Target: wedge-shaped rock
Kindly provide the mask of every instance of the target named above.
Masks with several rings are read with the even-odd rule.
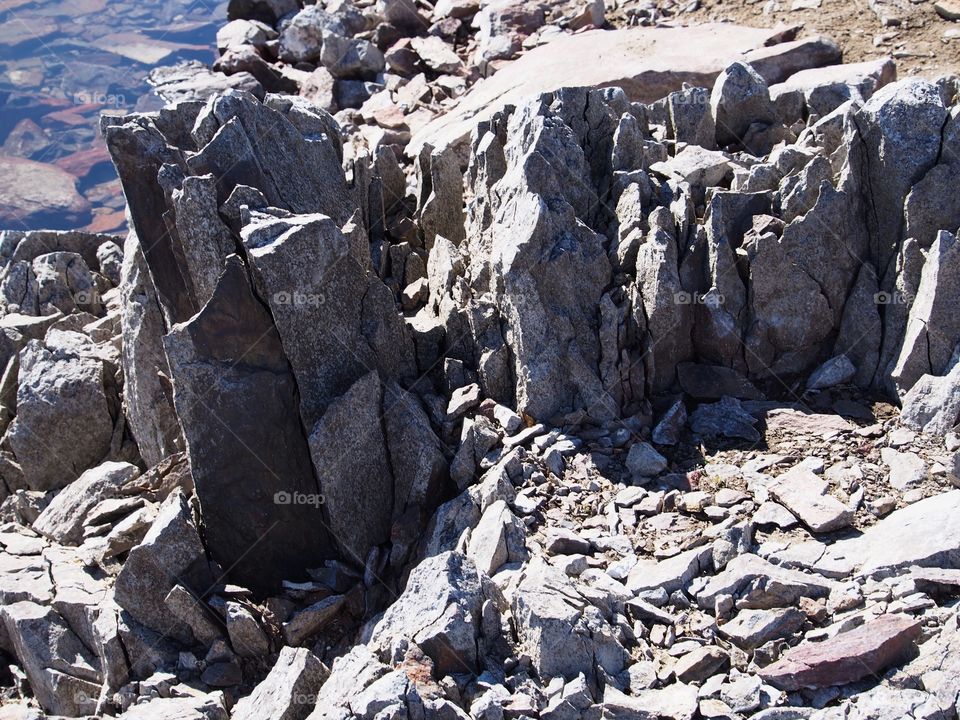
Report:
[[[174,327],[164,340],[173,376],[175,404],[183,430],[204,525],[206,546],[215,560],[245,586],[257,589],[275,587],[284,579],[303,578],[304,568],[317,566],[335,554],[325,528],[319,487],[314,475],[298,407],[296,383],[270,315],[253,294],[244,266],[232,255],[210,301],[193,319]]]
[[[137,477],[140,473],[137,467],[128,463],[116,462],[107,462],[85,472],[75,481],[62,490],[44,510],[33,524],[35,530],[56,542],[68,545],[79,545],[83,540],[85,522],[89,513],[103,500],[120,497],[123,493],[123,487]]]
[[[285,219],[267,218],[244,227],[242,237],[250,257],[258,290],[271,309],[285,353],[289,360],[300,391],[300,408],[305,426],[312,429],[332,400],[342,395],[361,377],[375,369],[386,379],[413,379],[416,373],[413,346],[389,289],[351,254],[348,240],[330,218],[322,215],[303,215]]]
[[[384,615],[373,630],[369,645],[384,657],[391,657],[393,650],[409,642],[416,643],[433,661],[436,674],[477,672],[485,654],[494,648],[501,638],[485,636],[484,605],[487,601],[495,603],[497,615],[505,609],[505,603],[497,588],[468,558],[458,553],[447,552],[422,561],[411,573],[405,590]]]
[[[1,612],[6,634],[12,642],[14,653],[27,674],[32,691],[45,711],[54,715],[78,716],[95,713],[99,691],[100,673],[97,658],[81,641],[62,617],[53,610],[27,601],[6,605]]]
[[[206,565],[206,554],[186,498],[178,491],[170,496],[161,508],[153,524],[141,543],[131,551],[116,580],[114,592],[116,603],[127,611],[138,621],[155,632],[189,643],[193,637],[188,625],[178,618],[165,603],[166,596],[179,582],[192,580],[200,593],[211,587],[212,575]]]
[[[527,567],[513,599],[512,609],[522,647],[530,655],[533,665],[540,677],[562,676],[571,680],[581,673],[593,677],[598,667],[611,674],[616,674],[623,669],[627,660],[627,653],[616,638],[613,629],[595,606],[591,605],[576,589],[562,572],[540,560],[536,560]]]
[[[717,598],[722,595],[734,596],[738,608],[764,609],[793,606],[803,597],[819,598],[828,596],[835,586],[834,582],[821,576],[778,567],[753,554],[748,553],[736,557],[728,563],[723,572],[713,577],[697,595],[697,602],[704,609],[713,609]]]
[[[787,651],[780,660],[760,670],[761,678],[779,689],[787,691],[843,685],[877,674],[902,657],[915,643],[921,629],[919,621],[906,615],[884,615],[857,628],[817,643],[805,643]]]
[[[708,546],[685,551],[671,558],[659,561],[645,560],[638,562],[631,571],[626,582],[627,588],[632,592],[641,592],[661,587],[669,593],[685,587],[698,575],[709,567],[712,549]]]
[[[285,647],[281,651],[270,673],[248,696],[240,700],[233,709],[231,717],[235,720],[303,720],[310,712],[316,700],[317,694],[329,674],[323,664],[306,648]]]

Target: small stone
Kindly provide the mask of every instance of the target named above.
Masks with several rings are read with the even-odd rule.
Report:
[[[914,452],[900,452],[889,447],[883,447],[881,451],[881,459],[888,467],[890,472],[888,480],[889,484],[896,489],[903,491],[910,490],[923,483],[927,476],[927,464]]]
[[[637,442],[629,450],[626,462],[626,466],[635,478],[647,478],[654,477],[668,467],[668,461],[647,442]]]
[[[581,554],[586,555],[591,553],[591,547],[589,542],[574,532],[563,528],[551,528],[547,530],[545,540],[545,548],[547,553],[553,555],[570,555]]]
[[[710,676],[722,671],[729,663],[729,656],[721,649],[715,646],[704,646],[685,655],[677,662],[674,671],[679,681],[684,683],[699,682]]]

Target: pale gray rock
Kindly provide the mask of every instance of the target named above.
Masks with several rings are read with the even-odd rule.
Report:
[[[853,521],[853,512],[841,501],[829,493],[829,484],[807,469],[797,466],[775,480],[768,488],[770,495],[786,507],[803,523],[814,532],[832,532],[851,525]]]
[[[709,568],[711,561],[711,548],[707,546],[684,551],[671,558],[658,561],[645,559],[638,562],[630,572],[625,584],[628,590],[634,593],[640,593],[661,588],[668,593],[685,588],[696,577]]]
[[[539,560],[534,560],[525,570],[512,601],[512,609],[523,650],[530,655],[534,668],[541,677],[561,676],[571,679],[582,673],[591,678],[598,667],[611,674],[618,674],[625,666],[628,655],[616,637],[613,629],[597,608],[578,592],[569,579],[560,571]]]
[[[524,525],[511,511],[504,501],[498,500],[487,508],[473,532],[466,554],[477,566],[478,570],[488,575],[493,575],[504,563],[521,562],[527,559],[528,555],[524,542],[526,531]]]
[[[331,595],[293,614],[289,620],[283,624],[283,635],[286,645],[297,646],[302,644],[312,636],[321,631],[333,620],[343,607],[345,599],[343,595]]]
[[[703,609],[713,609],[718,598],[724,595],[734,596],[737,608],[766,609],[793,606],[803,597],[818,598],[828,596],[836,583],[821,576],[778,567],[751,553],[745,553],[732,559],[721,573],[711,578],[706,585],[697,595],[697,602]]]
[[[814,371],[807,380],[807,390],[820,390],[843,384],[853,379],[857,373],[857,369],[846,355],[839,355],[828,360]]]
[[[170,372],[161,338],[165,331],[164,322],[154,285],[135,234],[131,231],[124,244],[125,249],[120,282],[122,308],[121,318],[122,352],[122,365],[124,376],[124,390],[123,397],[125,417],[143,458],[151,467],[183,446],[183,439],[173,406],[172,389],[169,382]]]
[[[951,232],[941,231],[928,252],[916,297],[910,309],[902,347],[891,375],[902,395],[908,390],[925,374],[937,376],[946,374],[952,367],[955,351],[960,341],[960,319],[955,311],[960,295],[960,243]]]
[[[896,254],[901,237],[905,200],[912,187],[937,161],[941,151],[941,131],[947,119],[947,111],[936,87],[927,81],[911,78],[887,85],[879,90],[855,115],[855,122],[865,147],[864,165],[860,170],[869,204],[877,210],[866,218],[872,245],[871,254],[882,277]]]
[[[321,55],[324,43],[324,33],[336,33],[342,37],[349,34],[342,21],[335,15],[324,10],[322,6],[309,5],[297,13],[281,31],[279,41],[279,55],[282,60],[292,63],[317,60]]]
[[[889,469],[888,483],[894,488],[903,491],[910,490],[923,483],[927,476],[927,465],[920,456],[913,452],[901,452],[885,446],[881,451],[881,460]]]
[[[484,604],[490,600],[503,612],[506,603],[493,583],[464,555],[448,552],[424,560],[411,573],[404,592],[388,609],[372,631],[369,644],[385,658],[393,656],[395,649],[414,642],[430,657],[438,674],[476,672],[483,664],[486,653],[495,649],[501,638],[485,636],[486,625],[482,621]]]
[[[13,652],[26,673],[32,690],[44,711],[54,715],[75,716],[93,714],[96,709],[101,677],[97,658],[71,629],[65,620],[52,609],[26,600],[4,606],[1,611],[6,636],[11,640]]]
[[[960,418],[960,364],[958,364],[944,376],[923,375],[903,396],[900,422],[906,426],[933,436],[942,436],[951,430],[957,423]]]
[[[649,478],[654,477],[667,468],[668,464],[667,460],[648,443],[644,442],[637,442],[631,446],[626,459],[626,466],[635,478]]]
[[[176,617],[165,603],[166,596],[178,582],[192,579],[202,591],[208,587],[212,578],[206,564],[206,552],[187,501],[181,492],[176,492],[169,497],[161,507],[156,519],[141,543],[131,551],[116,580],[114,594],[116,602],[134,618],[151,630],[185,642],[192,641],[192,634],[188,626]]]
[[[778,121],[778,115],[770,97],[766,81],[749,65],[738,61],[727,67],[718,77],[713,87],[710,98],[710,108],[716,124],[716,143],[722,147],[734,143],[742,142],[752,123],[772,124]]]
[[[23,472],[25,484],[31,489],[46,490],[62,488],[77,478],[84,471],[104,459],[110,449],[113,432],[111,405],[106,388],[107,371],[101,360],[67,351],[50,351],[37,341],[31,341],[21,353],[16,416],[7,431],[5,438]]]
[[[960,490],[953,490],[917,502],[892,513],[857,537],[837,542],[829,548],[829,553],[834,557],[852,561],[863,575],[876,574],[890,575],[914,565],[925,567],[960,568],[960,512]],[[922,532],[920,528],[939,528],[936,533]]]
[[[798,609],[792,607],[780,609],[743,609],[732,619],[719,627],[719,633],[742,649],[750,651],[772,640],[785,638],[801,629],[806,621],[806,615]]]
[[[259,622],[252,611],[247,607],[237,602],[227,600],[226,607],[226,627],[230,642],[236,654],[242,657],[253,658],[266,657],[270,652],[270,642]]]
[[[130,491],[125,488],[141,474],[136,466],[122,462],[106,462],[83,473],[80,477],[58,493],[32,525],[35,530],[53,541],[67,545],[78,545],[82,543],[88,515],[103,500],[120,497]]]
[[[281,651],[268,676],[256,686],[249,696],[242,698],[234,707],[230,716],[236,720],[303,720],[310,714],[319,692],[330,671],[307,649],[284,647]]]

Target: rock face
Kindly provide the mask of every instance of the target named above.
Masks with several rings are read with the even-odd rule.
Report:
[[[134,221],[137,243],[129,243],[127,335],[137,344],[125,352],[126,367],[134,382],[130,399],[134,433],[143,439],[145,457],[156,457],[178,446],[172,419],[179,423],[197,490],[207,545],[213,557],[239,581],[253,588],[275,587],[284,579],[304,579],[304,569],[340,555],[361,566],[371,546],[388,540],[394,521],[418,524],[438,502],[445,476],[445,461],[433,448],[438,442],[416,398],[404,399],[405,421],[380,433],[381,418],[395,403],[383,404],[381,382],[411,383],[417,375],[414,347],[388,287],[372,272],[365,218],[349,232],[347,222],[356,212],[340,166],[341,150],[336,126],[330,116],[299,99],[270,96],[264,105],[245,93],[227,93],[202,108],[185,105],[155,121],[111,121],[104,130],[134,215],[143,219],[160,203],[169,210],[172,231],[160,234],[151,223]],[[269,158],[291,152],[309,160],[312,174],[277,168]],[[169,161],[199,148],[173,177]],[[372,377],[373,396],[353,391],[364,377]],[[339,422],[360,407],[366,412],[352,428]],[[373,429],[378,433],[359,452],[351,445]],[[164,414],[171,394],[163,376],[169,377],[176,413]],[[359,494],[354,487],[356,477],[366,478]],[[405,397],[400,386],[390,396]]]

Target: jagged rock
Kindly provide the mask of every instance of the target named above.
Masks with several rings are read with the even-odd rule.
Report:
[[[231,716],[237,720],[303,720],[309,715],[320,689],[330,673],[308,649],[284,647],[281,651],[272,669],[265,679],[255,687],[251,694],[243,698],[234,706]]]
[[[733,558],[721,573],[711,578],[697,596],[697,603],[704,608],[713,608],[718,598],[724,595],[733,596],[738,608],[763,609],[793,606],[802,597],[818,598],[828,596],[836,583],[820,576],[778,567],[753,554],[747,553]]]
[[[722,147],[734,143],[742,143],[753,123],[761,123],[769,125],[778,121],[776,110],[770,99],[768,87],[763,78],[749,65],[738,61],[726,68],[718,77],[713,87],[710,100],[711,111],[716,123],[716,143]]]
[[[911,188],[937,160],[941,151],[941,132],[948,114],[936,87],[924,80],[908,79],[882,87],[856,114],[855,121],[865,146],[864,189],[869,202],[877,211],[866,218],[871,242],[871,253],[882,276],[895,256],[901,236],[904,201]]]
[[[916,453],[908,452],[900,452],[891,448],[881,448],[881,459],[888,467],[890,471],[888,481],[891,486],[899,490],[904,491],[911,489],[921,484],[927,478],[927,465]]]
[[[528,554],[524,545],[525,529],[521,522],[510,510],[504,501],[498,500],[489,506],[472,532],[470,544],[467,549],[467,554],[476,564],[479,571],[492,576],[504,563],[521,562],[527,559]]]
[[[132,550],[116,580],[114,593],[117,604],[129,612],[132,617],[154,631],[185,642],[192,641],[192,634],[188,626],[176,617],[165,603],[166,596],[178,582],[192,578],[196,586],[204,590],[210,586],[211,576],[206,564],[205,548],[199,537],[192,513],[183,494],[177,491],[165,501],[148,533],[140,544]]]
[[[716,403],[700,405],[690,416],[690,427],[696,433],[710,437],[725,437],[740,438],[754,442],[760,440],[760,434],[754,427],[757,421],[751,414],[745,411],[739,400],[726,396]]]
[[[270,642],[259,622],[251,611],[240,603],[230,601],[226,602],[226,626],[231,645],[240,657],[264,657],[270,654]]]
[[[853,512],[845,505],[829,493],[829,485],[807,469],[797,467],[779,477],[768,488],[771,495],[786,507],[814,532],[831,532],[849,526],[853,521]]]
[[[630,572],[626,582],[627,589],[635,593],[662,588],[668,593],[683,588],[710,566],[711,550],[708,546],[689,550],[668,559],[659,561],[645,560],[639,561]]]
[[[332,595],[309,606],[295,613],[283,626],[284,641],[289,645],[297,646],[327,626],[342,608],[345,600],[343,595]]]
[[[447,552],[422,561],[411,573],[404,591],[390,607],[375,627],[370,637],[370,645],[384,657],[390,657],[406,643],[415,643],[432,660],[437,673],[442,676],[448,673],[475,672],[482,666],[486,653],[494,651],[501,639],[485,634],[490,628],[482,620],[485,616],[484,605],[490,601],[502,612],[505,602],[497,589],[484,574],[480,573],[472,561],[459,553]]]
[[[563,573],[540,560],[534,560],[526,569],[516,591],[512,609],[523,649],[529,654],[534,668],[540,677],[561,676],[572,679],[581,673],[592,677],[596,666],[611,674],[619,673],[626,665],[626,652],[614,635],[613,630],[598,609],[581,596]]]
[[[56,542],[68,545],[78,545],[84,540],[84,531],[88,515],[103,500],[121,497],[124,493],[124,486],[137,478],[140,473],[137,467],[128,463],[114,462],[107,462],[85,472],[75,481],[62,490],[41,513],[33,524],[33,528],[38,532]]]
[[[824,389],[843,384],[853,379],[858,370],[846,355],[839,355],[827,361],[813,372],[807,380],[807,389],[812,390]]]
[[[713,646],[704,646],[685,655],[679,660],[674,668],[677,678],[681,683],[699,682],[722,671],[729,663],[729,656],[720,648]]]
[[[14,653],[25,670],[33,692],[46,712],[56,715],[78,716],[95,713],[100,687],[99,664],[96,657],[74,633],[64,619],[52,609],[26,600],[4,606],[1,611],[6,635],[12,643]]]
[[[631,446],[627,456],[626,463],[627,468],[635,478],[649,478],[654,477],[667,468],[668,464],[667,460],[648,443],[644,442],[638,442]]]
[[[182,437],[173,406],[172,389],[169,383],[170,371],[161,340],[164,324],[155,289],[135,234],[131,232],[126,241],[120,284],[123,309],[121,316],[122,356],[125,416],[143,458],[150,465],[155,465],[182,446]]]
[[[951,232],[941,231],[927,254],[916,298],[910,309],[902,347],[891,375],[902,394],[914,386],[921,376],[927,374],[937,376],[945,374],[951,369],[960,337],[960,320],[953,311],[960,296],[960,287],[956,279],[960,270],[960,243]]]
[[[799,93],[809,112],[824,117],[849,100],[855,99],[865,103],[879,89],[896,80],[896,67],[892,58],[881,58],[865,62],[836,65],[800,71],[793,74],[783,82],[771,87],[770,92],[771,96],[777,98],[787,93]],[[784,120],[791,121],[798,118],[787,118]]]
[[[954,427],[960,418],[960,364],[956,364],[945,376],[922,375],[902,399],[901,423],[908,427],[936,436],[944,435]]]
[[[760,670],[761,678],[783,691],[843,685],[880,672],[903,656],[913,646],[920,632],[919,622],[907,616],[890,614],[882,616],[855,629],[818,643],[806,643],[791,649],[778,661]]]
[[[101,461],[110,449],[113,427],[110,404],[105,386],[107,372],[102,361],[65,350],[49,350],[37,341],[30,341],[20,355],[19,383],[17,390],[17,414],[7,431],[5,438],[23,471],[25,482],[30,489],[48,490],[61,488],[77,478],[85,470]]]

